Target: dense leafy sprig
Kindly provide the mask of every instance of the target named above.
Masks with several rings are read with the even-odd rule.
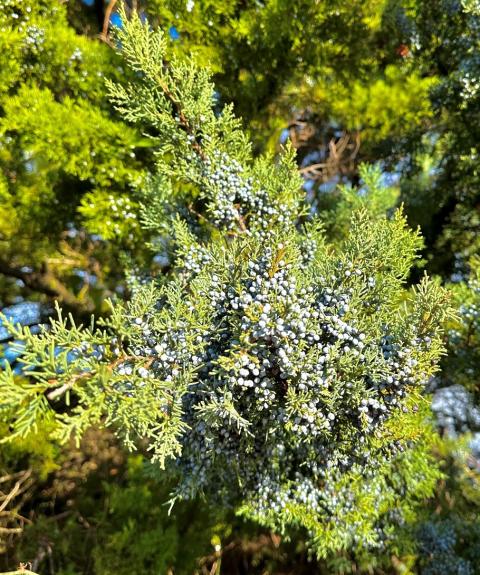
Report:
[[[400,209],[389,218],[361,209],[354,212],[340,245],[333,249],[316,220],[301,226],[305,214],[292,153],[288,149],[278,162],[266,156],[252,161],[248,141],[228,107],[217,113],[208,72],[169,55],[162,31],[153,31],[135,16],[125,23],[117,38],[126,61],[138,77],[135,83],[126,87],[110,84],[111,95],[126,119],[148,125],[158,145],[157,170],[147,186],[144,220],[160,241],[172,246],[170,276],[135,288],[131,301],[113,306],[110,318],[85,330],[60,318],[38,337],[9,323],[14,337],[22,345],[25,376],[36,381],[16,381],[8,368],[0,377],[0,406],[15,435],[24,435],[44,420],[55,422],[61,437],[82,433],[92,423],[114,426],[132,448],[145,442],[156,460],[178,479],[173,498],[190,498],[202,493],[225,505],[242,506],[242,513],[283,531],[302,526],[307,530],[318,555],[358,545],[363,532],[367,549],[386,539],[390,511],[396,517],[395,490],[385,489],[386,477],[406,451],[404,477],[429,431],[418,428],[422,388],[435,369],[442,347],[439,326],[448,312],[445,292],[426,278],[408,296],[402,288],[421,244],[417,233],[410,231]],[[429,494],[438,472],[425,466],[418,479],[418,493]],[[358,513],[372,498],[383,492],[371,514]],[[332,517],[344,518],[328,539],[319,534],[328,532]]]

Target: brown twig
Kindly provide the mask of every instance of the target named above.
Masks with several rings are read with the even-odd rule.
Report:
[[[23,484],[26,482],[31,475],[31,470],[27,470],[15,483],[13,488],[11,489],[9,493],[5,495],[3,501],[0,505],[0,512],[4,511],[10,502],[17,496],[25,491],[25,489],[21,489]]]
[[[190,212],[191,213],[198,217],[199,219],[204,221],[206,224],[211,225],[212,225],[210,221],[202,214],[194,209],[192,203],[187,204],[187,208]]]
[[[327,181],[334,175],[338,173],[342,174],[349,173],[354,169],[355,160],[358,154],[360,146],[360,138],[358,132],[353,135],[345,134],[337,139],[331,139],[328,144],[328,155],[325,161],[308,165],[299,170],[302,175],[307,178],[316,180]]]
[[[104,20],[103,25],[102,31],[100,35],[100,39],[107,42],[108,36],[109,24],[111,15],[115,6],[117,2],[117,0],[110,0],[105,12]]]
[[[19,471],[19,472],[8,474],[1,477],[0,478],[0,484],[3,483],[14,480],[15,479],[24,475],[25,471]]]
[[[157,78],[157,81],[167,99],[171,104],[179,119],[179,125],[193,138],[192,147],[196,152],[202,160],[206,160],[206,156],[200,144],[196,139],[195,134],[186,117],[183,111],[180,103],[174,96],[168,87],[165,83],[161,78]]]
[[[30,469],[13,474],[7,475],[1,478],[2,484],[15,479],[15,483],[8,493],[0,492],[0,516],[1,520],[0,531],[0,535],[7,536],[20,535],[23,531],[23,524],[30,522],[19,514],[19,510],[30,495],[29,491],[34,483],[32,476],[32,471]],[[10,510],[6,508],[10,506]]]
[[[42,293],[50,297],[57,299],[69,307],[76,309],[82,312],[92,311],[90,302],[81,300],[74,295],[49,269],[45,263],[41,266],[40,270],[26,271],[20,267],[14,266],[4,260],[0,260],[0,274],[21,280],[27,288],[37,292]]]

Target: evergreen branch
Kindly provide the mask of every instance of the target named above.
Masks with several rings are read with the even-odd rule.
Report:
[[[192,139],[191,144],[192,149],[198,154],[201,159],[205,161],[208,158],[198,141],[194,130],[188,121],[180,101],[176,99],[164,80],[163,78],[157,76],[157,83],[161,88],[167,100],[171,105],[173,110],[173,114],[178,116],[178,123]]]
[[[82,379],[93,377],[98,374],[94,371],[87,371],[71,375],[69,381],[57,388],[47,394],[47,399],[53,400],[61,396],[74,387],[75,383]],[[111,371],[123,363],[128,361],[132,361],[138,362],[139,358],[131,355],[124,355],[112,362],[106,365],[106,368]],[[141,367],[145,368],[149,368],[154,359],[146,359],[141,358]],[[59,383],[57,379],[51,379],[46,382],[50,385],[54,385]]]
[[[123,6],[117,46],[133,74],[128,87],[109,82],[110,96],[126,120],[153,127],[158,145],[156,172],[143,196],[144,223],[175,250],[169,275],[142,285],[137,281],[130,301],[113,305],[111,316],[86,330],[61,317],[37,337],[9,323],[29,381],[17,379],[8,364],[0,379],[0,408],[13,437],[24,436],[47,420],[57,438],[79,437],[93,423],[114,427],[132,451],[140,440],[157,463],[178,478],[174,496],[188,500],[204,493],[229,506],[242,502],[244,514],[277,531],[305,528],[318,556],[326,557],[331,550],[349,549],[360,541],[371,547],[389,533],[383,529],[383,518],[400,498],[388,481],[402,449],[406,449],[404,476],[407,486],[412,483],[410,468],[428,463],[420,444],[427,433],[413,406],[435,368],[443,349],[441,326],[447,305],[443,288],[425,279],[408,299],[404,285],[422,244],[418,233],[410,230],[401,209],[388,218],[380,202],[358,200],[358,189],[347,195],[345,224],[340,242],[329,244],[315,213],[311,225],[298,229],[307,212],[293,149],[286,147],[278,161],[268,155],[253,159],[248,138],[228,106],[218,113],[210,74],[191,61],[168,56],[169,45],[163,33],[143,24],[135,12],[129,20]],[[424,479],[414,478],[423,499],[432,493],[437,471],[426,469]],[[379,174],[364,171],[364,181],[378,201]],[[75,388],[75,404],[61,401],[61,414],[47,400],[56,400]],[[338,146],[338,155],[346,152],[346,142]]]
[[[70,380],[54,390],[48,393],[47,394],[47,399],[54,400],[64,394],[68,391],[74,387],[75,383],[83,378],[92,375],[87,372],[83,372],[85,373],[75,374],[71,376]],[[49,383],[55,384],[57,380],[49,380]]]

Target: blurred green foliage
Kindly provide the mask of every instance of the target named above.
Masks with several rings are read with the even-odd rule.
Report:
[[[112,50],[100,41],[77,34],[68,24],[66,7],[56,0],[33,2],[6,0],[0,15],[0,71],[2,78],[0,93],[0,264],[2,271],[0,295],[6,303],[23,291],[18,279],[38,292],[58,297],[80,313],[100,307],[104,289],[111,287],[107,282],[99,291],[94,284],[78,277],[78,271],[89,272],[100,282],[109,276],[113,251],[81,230],[100,232],[114,230],[103,239],[114,240],[116,245],[133,246],[135,242],[131,225],[110,225],[100,200],[98,210],[89,211],[89,198],[92,194],[102,198],[110,195],[121,204],[131,191],[134,180],[139,177],[144,165],[136,156],[136,149],[145,147],[145,139],[114,117],[105,95],[104,76],[119,77],[122,72]],[[103,226],[96,225],[101,218]]]

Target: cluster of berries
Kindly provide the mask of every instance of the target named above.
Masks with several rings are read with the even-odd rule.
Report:
[[[183,303],[188,310],[181,317],[168,311],[168,302],[159,302],[165,320],[160,330],[153,322],[158,310],[136,320],[142,341],[131,349],[136,357],[149,358],[148,366],[136,371],[136,385],[147,385],[149,381],[171,382],[172,390],[188,370],[194,374],[187,392],[174,399],[181,404],[186,432],[181,438],[182,453],[175,464],[181,469],[178,496],[191,497],[200,491],[209,491],[226,500],[239,493],[249,499],[254,493],[260,510],[274,504],[280,508],[293,500],[327,508],[324,477],[337,469],[342,472],[358,465],[367,467],[372,460],[371,440],[377,428],[394,412],[402,407],[406,387],[420,382],[421,374],[414,375],[413,340],[407,335],[394,337],[385,325],[381,336],[374,329],[369,335],[358,328],[355,291],[361,283],[362,294],[374,284],[358,270],[340,266],[337,274],[326,277],[305,268],[297,253],[291,255],[288,247],[272,242],[259,252],[257,247],[241,261],[215,261],[215,255],[206,252],[201,257],[210,262],[206,268],[191,259],[190,268],[198,273],[191,281]],[[133,367],[118,365],[120,376]]]
[[[246,233],[266,237],[274,222],[282,225],[289,224],[296,215],[289,206],[282,204],[277,198],[273,198],[257,183],[253,177],[245,173],[243,166],[237,161],[218,151],[212,159],[206,158],[203,164],[202,187],[206,192],[208,200],[207,211],[213,225],[228,231],[235,231],[239,230]]]

